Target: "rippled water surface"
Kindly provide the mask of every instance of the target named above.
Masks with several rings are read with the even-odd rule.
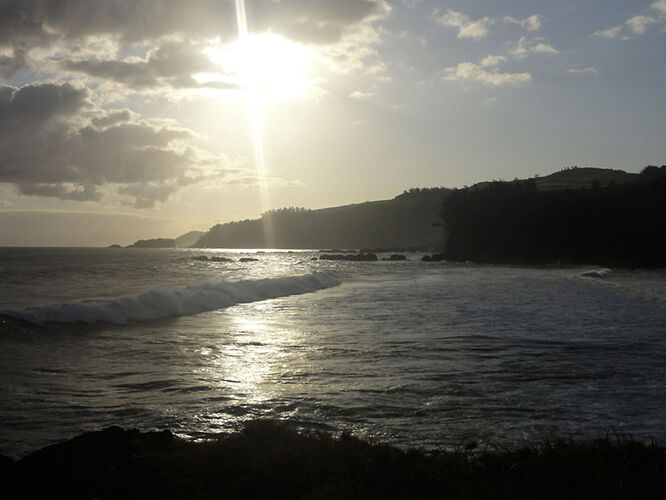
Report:
[[[144,429],[169,428],[184,436],[199,437],[236,428],[248,419],[263,417],[287,420],[305,428],[351,431],[358,435],[405,446],[448,447],[470,439],[504,445],[538,441],[554,434],[588,437],[615,432],[666,442],[666,279],[665,271],[613,271],[594,268],[530,268],[421,263],[419,254],[408,254],[408,261],[359,263],[312,260],[318,252],[246,252],[116,249],[0,249],[0,452],[18,457],[43,445],[111,424]],[[259,260],[239,263],[243,256]]]

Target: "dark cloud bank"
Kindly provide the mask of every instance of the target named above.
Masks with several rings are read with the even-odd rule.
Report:
[[[56,197],[71,200],[100,200],[105,192],[99,188],[107,184],[119,185],[118,193],[133,198],[135,206],[150,207],[154,201],[163,201],[178,188],[201,179],[204,174],[202,170],[210,161],[202,158],[195,149],[186,147],[180,141],[191,138],[191,133],[182,129],[155,126],[136,119],[136,115],[128,110],[106,112],[95,109],[89,100],[89,91],[69,84],[41,84],[22,87],[0,87],[0,182],[15,184],[21,194]]]

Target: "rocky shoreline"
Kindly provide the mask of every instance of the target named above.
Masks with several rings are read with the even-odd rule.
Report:
[[[17,498],[127,499],[290,498],[663,498],[666,493],[666,451],[662,446],[609,437],[585,441],[553,440],[534,447],[524,447],[512,450],[488,448],[480,452],[476,443],[469,443],[457,451],[406,451],[384,444],[373,444],[344,434],[336,437],[326,433],[300,433],[284,424],[266,421],[253,421],[241,431],[204,442],[192,442],[178,438],[168,431],[144,433],[115,427],[83,434],[69,441],[46,447],[16,461],[0,456],[0,476],[6,491],[19,492]]]

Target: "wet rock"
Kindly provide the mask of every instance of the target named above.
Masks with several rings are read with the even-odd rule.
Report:
[[[437,254],[433,254],[432,256],[428,255],[424,255],[422,258],[422,261],[427,262],[437,262],[442,261],[446,259],[446,255],[443,253],[439,253]]]
[[[377,261],[378,259],[377,255],[373,253],[364,253],[362,252],[357,254],[323,254],[318,258],[321,260],[329,260],[352,261]]]
[[[406,260],[406,256],[405,256],[401,254],[394,254],[389,257],[386,257],[381,260],[386,261],[402,261]]]

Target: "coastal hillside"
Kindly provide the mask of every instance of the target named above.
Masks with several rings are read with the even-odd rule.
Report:
[[[442,234],[438,215],[442,199],[449,190],[442,188],[409,190],[391,200],[377,201],[316,210],[289,208],[270,211],[258,219],[216,225],[200,238],[195,246],[205,248],[217,247],[222,248],[366,248],[435,249],[441,245]]]
[[[185,248],[190,247],[197,242],[200,237],[205,233],[201,231],[191,231],[176,238],[157,238],[144,240],[142,239],[137,241],[131,245],[127,246],[130,248]]]
[[[452,190],[444,188],[413,188],[390,200],[375,201],[316,210],[288,208],[270,211],[258,219],[220,224],[213,227],[191,246],[207,248],[367,248],[440,250],[444,244],[440,219],[441,203]],[[639,175],[618,170],[589,167],[571,167],[547,176],[535,178],[534,182],[538,191],[557,191],[615,185],[621,185],[633,182]],[[480,189],[493,184],[493,182],[481,182],[471,187]]]
[[[566,171],[552,175],[545,185],[553,189],[541,189],[538,179],[518,180],[511,182],[495,182],[454,191],[443,202],[441,214],[447,237],[445,257],[450,260],[496,263],[533,264],[561,263],[632,267],[657,267],[666,265],[666,166],[659,167],[648,166],[639,174],[627,175],[611,170],[610,180],[600,178],[593,172]],[[562,189],[562,181],[568,177],[591,185],[586,189]]]
[[[538,191],[559,191],[590,188],[594,186],[603,187],[611,185],[620,185],[634,182],[640,175],[635,173],[626,172],[622,170],[596,167],[582,167],[572,166],[553,173],[546,176],[539,176],[532,178]],[[501,181],[494,180],[481,182],[472,185],[471,188],[483,188],[494,184]],[[517,181],[521,181],[521,179],[514,179]],[[522,179],[524,181],[528,179]]]
[[[171,238],[155,238],[145,240],[141,239],[132,244],[127,247],[129,248],[176,248],[175,240]]]
[[[178,237],[174,240],[176,248],[185,248],[190,247],[195,244],[204,233],[203,231],[190,231]]]

